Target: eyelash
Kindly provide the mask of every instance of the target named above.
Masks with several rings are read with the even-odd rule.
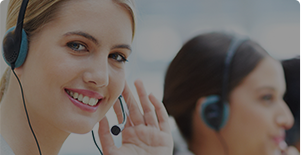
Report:
[[[79,52],[88,51],[88,50],[84,44],[76,42],[68,42],[70,43],[66,43],[68,44],[66,45],[74,51]],[[77,49],[81,47],[80,46],[84,47],[84,49],[82,50]],[[75,46],[77,47],[74,47]]]
[[[86,46],[87,45],[85,45],[81,43],[75,42],[71,42],[67,43],[67,46],[74,51],[78,52],[82,52],[89,51]],[[128,62],[128,59],[127,61],[126,57],[119,53],[111,53],[113,54],[109,54],[109,58],[113,58],[114,59],[118,62]],[[80,50],[79,49],[81,45],[84,49]]]
[[[264,94],[261,98],[261,100],[265,101],[266,102],[272,102],[273,100],[273,95],[269,94],[265,95]]]
[[[129,61],[125,58],[126,57],[119,53],[111,53],[113,54],[109,54],[109,58],[113,58],[114,59],[118,62],[127,62]],[[119,59],[118,58],[118,57],[122,59],[121,60]]]

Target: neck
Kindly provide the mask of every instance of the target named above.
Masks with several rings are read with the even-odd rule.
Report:
[[[213,138],[212,136],[210,139],[206,139],[205,141],[204,137],[200,138],[201,137],[197,138],[196,139],[196,135],[193,139],[189,144],[189,149],[196,155],[227,155],[225,148],[222,145],[220,141],[218,141],[217,136],[219,135],[217,135]],[[219,134],[221,133],[217,133],[215,134]]]
[[[229,146],[225,146],[223,145],[228,145],[222,143],[220,138],[218,138],[223,136],[222,132],[217,132],[207,127],[203,122],[199,116],[199,115],[198,111],[195,111],[193,115],[192,122],[192,138],[189,142],[188,145],[189,145],[189,149],[196,155],[227,155],[226,149],[224,148]],[[227,152],[232,155],[233,153]]]
[[[38,154],[38,148],[35,140],[29,126],[24,108],[19,86],[14,76],[11,76],[10,81],[9,87],[1,103],[0,110],[0,126],[1,124],[0,132],[15,154],[23,154],[27,155],[32,154]],[[58,154],[62,145],[66,139],[70,135],[67,132],[60,130],[47,122],[31,111],[30,107],[27,106],[27,109],[31,124],[43,155],[49,155]]]

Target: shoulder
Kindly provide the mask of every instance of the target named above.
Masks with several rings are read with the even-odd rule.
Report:
[[[0,154],[3,155],[15,155],[10,147],[4,139],[0,133]]]

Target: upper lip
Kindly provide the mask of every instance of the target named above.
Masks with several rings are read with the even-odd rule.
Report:
[[[64,88],[67,90],[71,90],[69,91],[75,92],[79,94],[81,94],[85,96],[88,96],[90,98],[102,99],[104,97],[97,92],[85,89],[81,89],[69,88]]]

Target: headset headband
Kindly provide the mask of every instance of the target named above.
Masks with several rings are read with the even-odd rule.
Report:
[[[20,8],[20,9],[17,22],[15,30],[16,37],[17,36],[22,36],[22,32],[24,19],[26,10],[29,0],[23,0],[21,5]],[[21,39],[19,39],[20,41],[21,44]],[[18,37],[20,38],[22,37]]]
[[[226,54],[226,56],[225,60],[224,65],[225,66],[224,71],[222,85],[221,101],[223,101],[219,104],[227,103],[225,104],[228,104],[227,100],[228,92],[229,83],[230,69],[231,63],[236,51],[237,51],[238,47],[240,47],[240,45],[248,39],[247,37],[237,36],[233,36],[231,43]],[[221,106],[223,106],[222,104]]]

